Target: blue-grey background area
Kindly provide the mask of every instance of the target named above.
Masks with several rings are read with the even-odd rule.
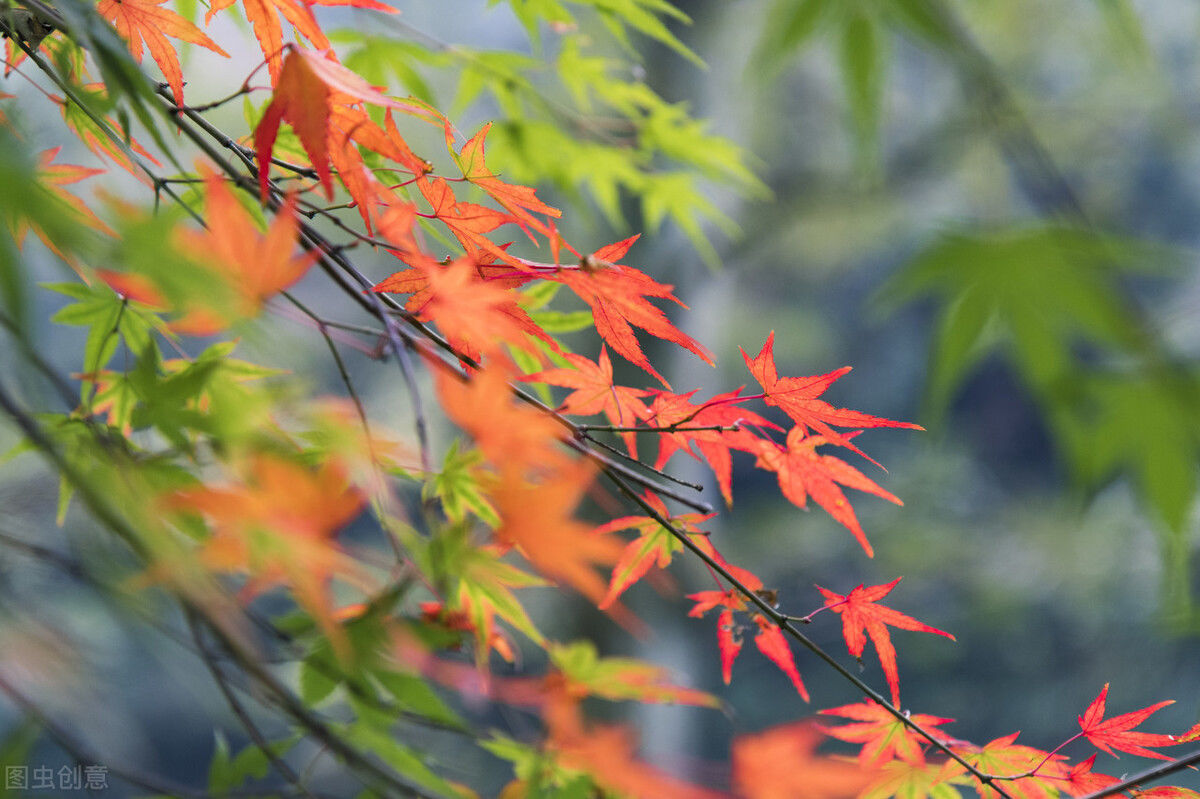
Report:
[[[801,511],[781,498],[773,476],[735,455],[734,508],[706,526],[725,555],[777,587],[784,611],[802,615],[821,604],[814,582],[838,592],[903,576],[891,606],[955,634],[958,640],[895,632],[904,707],[958,720],[948,731],[978,744],[1018,730],[1029,745],[1050,749],[1078,729],[1075,718],[1108,682],[1110,714],[1177,699],[1145,725],[1150,732],[1181,732],[1200,718],[1198,640],[1166,622],[1158,525],[1122,480],[1088,493],[1074,491],[1043,419],[1018,373],[996,356],[974,369],[943,416],[922,415],[934,308],[918,302],[885,312],[879,288],[941,232],[1040,219],[986,127],[970,112],[953,67],[903,36],[892,37],[876,165],[864,168],[844,100],[834,46],[820,35],[772,82],[746,68],[764,25],[766,3],[733,0],[685,4],[695,23],[674,30],[709,63],[704,72],[665,48],[643,41],[645,81],[748,149],[773,197],[749,200],[717,185],[710,196],[743,230],[735,239],[712,232],[723,266],[713,273],[670,225],[638,242],[629,261],[669,283],[692,309],[675,320],[716,354],[717,371],[657,341],[645,344],[677,389],[717,393],[751,381],[738,349],[755,353],[773,329],[781,375],[817,374],[848,364],[855,369],[828,392],[833,404],[923,424],[929,431],[871,430],[856,441],[890,470],[856,464],[906,503],[902,509],[862,494],[850,497],[877,552],[868,560],[847,532],[820,510]],[[1130,285],[1129,292],[1179,358],[1200,353],[1200,289],[1194,264],[1200,226],[1200,106],[1197,102],[1200,9],[1184,0],[1134,2],[1144,39],[1132,45],[1091,0],[1051,3],[976,0],[954,4],[1015,95],[1057,166],[1103,229],[1178,247],[1179,265]],[[217,723],[236,747],[246,743],[200,662],[132,614],[42,564],[0,552],[0,575],[13,597],[38,598],[32,622],[4,626],[0,668],[42,692],[57,720],[105,759],[202,786]],[[552,638],[593,637],[605,654],[634,654],[673,668],[682,681],[725,697],[729,713],[673,707],[596,707],[598,715],[638,725],[644,757],[684,777],[720,786],[726,779],[730,738],[862,698],[807,652],[795,656],[815,703],[803,704],[782,674],[748,645],[734,667],[731,687],[721,685],[713,619],[687,619],[684,593],[712,587],[702,568],[675,569],[675,596],[636,586],[626,598],[654,632],[638,640],[577,600],[547,591],[535,598],[537,621]],[[52,523],[56,481],[27,455],[7,466],[0,494],[10,530],[55,547],[70,542],[102,561],[105,552],[74,515],[60,533]],[[448,42],[528,51],[529,43],[504,6],[446,0],[400,3],[404,23]],[[321,341],[286,321],[269,321],[244,341],[240,356],[309,373],[318,390],[338,388]],[[374,409],[400,431],[411,424],[398,374],[353,356],[350,365]],[[497,762],[436,737],[428,739],[451,777],[506,779]],[[638,227],[631,205],[631,230],[611,230],[586,208],[568,209],[565,231],[581,248],[606,243]],[[223,77],[189,83],[188,92],[215,97],[229,90],[258,59],[251,44]],[[46,325],[38,337],[65,370],[81,344],[77,331]],[[526,737],[537,731],[531,719],[507,711],[466,708],[473,717]],[[827,614],[811,627],[812,639],[850,664],[836,619]],[[676,455],[671,471],[715,489],[704,469]],[[374,25],[367,15],[321,13],[329,27]],[[39,744],[30,762],[58,767],[67,761],[57,748]],[[468,136],[491,112],[480,104],[455,121]],[[19,120],[35,137],[55,128],[52,112]],[[1129,756],[1096,764],[1105,773],[1122,774],[1145,764]],[[63,301],[39,290],[30,296],[39,320]],[[883,689],[877,659],[868,645],[862,677]],[[299,290],[319,301],[326,289],[314,278]],[[429,77],[434,90],[452,92],[453,76]],[[235,127],[241,112],[231,108],[213,115]],[[632,367],[618,373],[630,385],[647,383]],[[386,277],[388,265],[368,262],[374,277]],[[20,716],[10,705],[3,710],[11,730]],[[579,339],[579,351],[595,356],[596,343]],[[44,273],[67,279],[46,257]],[[325,757],[326,785],[339,786]],[[82,164],[81,150],[58,159]],[[29,88],[2,86],[30,100]],[[169,612],[161,626],[182,629]],[[135,794],[122,785],[104,795]]]

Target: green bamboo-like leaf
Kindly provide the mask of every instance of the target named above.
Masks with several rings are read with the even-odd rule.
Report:
[[[886,10],[910,31],[930,43],[943,48],[953,45],[954,35],[944,9],[931,0],[887,0]]]
[[[886,61],[884,50],[886,42],[875,18],[859,13],[850,16],[843,26],[840,47],[840,58],[848,103],[863,157],[872,159],[877,147],[877,140],[882,109],[884,80]]]
[[[1123,45],[1130,54],[1140,60],[1145,60],[1151,53],[1139,15],[1129,0],[1095,0],[1105,18],[1106,22],[1118,41]]]
[[[757,69],[765,69],[773,72],[778,70],[794,53],[811,39],[833,4],[830,0],[776,0],[767,12],[767,20],[753,63]]]

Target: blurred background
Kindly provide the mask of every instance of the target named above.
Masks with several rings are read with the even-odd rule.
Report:
[[[1111,714],[1174,698],[1145,728],[1176,734],[1200,720],[1195,483],[1200,424],[1200,284],[1195,266],[1200,236],[1200,7],[1183,0],[946,0],[692,0],[660,30],[626,30],[630,47],[587,8],[569,22],[530,24],[506,4],[446,0],[436,3],[399,2],[395,21],[330,10],[321,21],[349,32],[338,42],[347,64],[392,90],[424,97],[449,113],[466,136],[492,119],[489,153],[506,179],[538,186],[539,195],[566,209],[564,232],[582,251],[645,230],[628,261],[676,288],[691,310],[673,318],[715,353],[718,370],[655,341],[643,342],[678,391],[699,387],[702,398],[752,381],[738,347],[754,355],[773,329],[780,374],[807,375],[854,366],[825,396],[835,405],[922,424],[927,431],[873,430],[856,440],[888,473],[862,460],[855,465],[904,501],[904,508],[847,492],[877,553],[869,560],[846,531],[821,511],[803,512],[781,498],[774,475],[735,455],[734,508],[706,525],[723,553],[778,589],[783,610],[800,616],[822,604],[814,582],[839,593],[904,576],[889,603],[959,639],[895,632],[904,708],[958,719],[947,731],[980,744],[1018,730],[1026,744],[1050,749],[1077,730],[1076,717],[1108,682]],[[734,666],[732,686],[721,685],[713,619],[688,619],[682,594],[711,587],[702,568],[674,567],[675,594],[639,585],[626,598],[656,632],[640,641],[580,603],[547,591],[536,618],[551,638],[591,637],[605,654],[634,654],[673,668],[683,681],[727,698],[729,713],[631,705],[647,758],[693,780],[722,782],[730,738],[862,698],[812,656],[795,652],[814,705],[805,705],[779,670],[748,647]],[[98,688],[64,700],[60,709],[101,746],[184,780],[202,780],[212,750],[211,717],[221,702],[199,664],[171,654],[82,589],[7,552],[2,571],[23,592],[55,596],[43,611],[86,643]],[[334,391],[325,352],[295,345],[293,328],[278,320],[244,342],[240,356],[297,369]],[[53,487],[17,467],[3,488],[16,527],[52,525]],[[349,364],[373,403],[406,430],[406,409],[395,407],[396,378],[362,357]],[[837,619],[819,616],[810,635],[849,664]],[[669,470],[719,496],[707,469],[677,454]],[[497,767],[487,756],[455,753],[447,741],[442,757],[467,773]],[[212,96],[231,91],[256,62],[251,45],[228,86],[213,77]],[[60,327],[45,333],[64,357],[80,344]],[[1096,764],[1116,776],[1144,765],[1131,756]],[[877,658],[869,646],[862,677],[882,688]],[[243,132],[242,109],[231,107],[213,118]],[[396,43],[372,52],[354,41],[365,32]],[[532,723],[493,710],[494,722],[532,731]],[[593,358],[599,344],[579,335],[571,345]],[[39,319],[63,302],[39,293]],[[646,376],[629,367],[618,378],[641,387]],[[387,262],[366,260],[376,280],[389,274]],[[632,168],[609,152],[635,151]],[[684,111],[708,127],[686,127]]]

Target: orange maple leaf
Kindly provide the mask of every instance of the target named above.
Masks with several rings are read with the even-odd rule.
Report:
[[[447,143],[466,179],[483,190],[509,212],[515,222],[528,234],[531,228],[546,236],[552,235],[550,229],[529,212],[533,212],[556,218],[561,217],[561,211],[548,205],[537,199],[533,188],[505,183],[488,169],[485,162],[485,139],[493,123],[489,122],[464,144],[460,152],[455,154],[453,149],[450,126],[446,126]]]
[[[61,147],[55,147],[43,151],[39,154],[37,172],[40,185],[44,186],[59,199],[71,207],[78,215],[80,220],[99,232],[112,236],[117,235],[90,210],[78,197],[63,190],[62,187],[99,174],[103,174],[106,170],[67,164],[53,164],[54,160],[61,151]]]
[[[183,75],[176,52],[167,40],[167,36],[202,46],[222,56],[229,57],[227,53],[190,21],[169,9],[160,7],[167,0],[101,0],[97,7],[97,12],[112,23],[122,37],[126,39],[133,58],[140,64],[142,57],[143,41],[166,78],[178,105],[183,105]]]
[[[333,600],[327,583],[336,575],[369,589],[366,571],[335,543],[336,532],[360,513],[366,501],[362,494],[347,484],[342,467],[329,461],[315,471],[279,456],[260,454],[248,459],[237,482],[222,486],[203,486],[175,491],[166,498],[168,508],[197,512],[209,521],[211,536],[201,547],[199,558],[213,570],[246,573],[251,578],[243,593],[251,597],[275,585],[289,586],[297,599],[336,639],[342,636],[333,617]]]
[[[458,201],[446,180],[440,177],[432,179],[423,176],[417,182],[418,188],[431,207],[432,215],[447,226],[462,246],[467,256],[481,263],[496,259],[514,266],[520,263],[502,247],[494,243],[485,235],[505,224],[516,222],[515,218],[498,210],[469,202]]]
[[[447,264],[439,263],[418,248],[411,234],[411,223],[417,213],[411,204],[402,203],[385,211],[379,221],[380,231],[398,245],[396,255],[409,263],[410,267],[394,273],[371,288],[378,293],[411,294],[404,307],[424,321],[436,321],[460,355],[478,362],[482,354],[495,354],[502,343],[509,343],[541,360],[539,350],[526,338],[531,335],[559,353],[562,347],[518,304],[516,296],[510,289],[525,282],[524,278],[511,279],[511,269],[482,266],[467,256]]]
[[[823,436],[805,436],[803,426],[797,425],[788,434],[786,448],[765,439],[759,439],[756,467],[777,473],[779,480],[779,487],[784,496],[801,508],[806,507],[809,496],[852,533],[869,557],[874,557],[875,553],[854,512],[838,484],[864,491],[900,505],[904,504],[897,496],[881,488],[860,471],[844,461],[829,455],[817,454],[817,447],[830,442]]]
[[[290,195],[279,210],[264,235],[224,182],[213,173],[202,169],[205,179],[207,227],[203,232],[181,231],[178,238],[180,252],[201,253],[211,256],[205,261],[218,275],[225,279],[240,299],[240,307],[235,309],[241,316],[251,316],[258,312],[266,299],[298,281],[317,259],[318,253],[295,254],[298,226],[295,211],[297,197]],[[228,326],[225,314],[195,302],[184,317],[173,324],[175,330],[194,335],[209,335]]]
[[[65,190],[65,186],[105,172],[105,170],[74,165],[53,163],[62,147],[56,147],[42,151],[38,158],[36,187],[51,194],[54,199],[64,204],[68,212],[79,222],[106,235],[116,235],[80,198]],[[45,246],[78,273],[83,274],[82,269],[74,258],[56,245],[40,227],[30,224],[26,217],[18,215],[12,229],[14,242],[20,248],[28,230],[32,229]]]
[[[926,740],[877,703],[867,700],[859,703],[821,710],[819,714],[845,718],[853,721],[838,727],[821,727],[826,734],[844,741],[863,744],[857,759],[864,765],[879,765],[897,758],[913,764],[923,764]],[[955,720],[924,714],[910,714],[912,721],[933,734],[940,733],[935,728]]]
[[[322,50],[330,48],[330,43],[311,12],[312,5],[335,6],[350,6],[397,14],[397,10],[375,0],[242,0],[243,9],[267,62],[273,83],[277,85],[281,78],[281,52],[285,48],[279,16],[283,16],[297,32],[306,38],[315,48]],[[236,0],[214,0],[205,16],[205,25],[209,23],[215,14],[233,5]]]
[[[527,340],[527,333],[546,341],[551,339],[518,305],[512,292],[479,276],[473,261],[464,257],[443,265],[436,264],[420,265],[413,269],[423,274],[425,285],[411,296],[405,306],[423,321],[434,321],[459,353],[479,362],[482,356],[495,354],[505,342],[535,355],[538,350]]]
[[[1133,795],[1139,799],[1200,799],[1200,792],[1177,786],[1156,786],[1146,790],[1135,791]],[[1108,778],[1112,781],[1100,787],[1117,782],[1116,778]],[[1105,775],[1094,775],[1101,777]]]
[[[458,380],[439,371],[435,372],[435,383],[444,411],[449,418],[472,436],[487,459],[494,465],[503,465],[506,471],[531,473],[535,476],[570,467],[571,462],[560,445],[561,426],[550,417],[526,405],[518,405],[514,402],[502,360],[498,359],[464,380]]]
[[[1113,749],[1147,757],[1168,760],[1172,759],[1147,747],[1177,746],[1180,742],[1176,736],[1131,731],[1158,710],[1171,704],[1174,700],[1165,701],[1102,721],[1109,687],[1107,682],[1101,692],[1078,719],[1083,735],[1093,744],[1107,753],[1115,756]]]
[[[545,715],[550,734],[546,747],[563,766],[585,772],[607,793],[639,799],[718,799],[719,794],[670,776],[636,759],[636,743],[631,733],[624,727],[585,725],[576,700],[562,698],[550,704]]]
[[[332,198],[333,188],[330,166],[329,130],[333,103],[368,102],[382,107],[411,110],[413,106],[386,97],[353,72],[323,55],[288,45],[272,98],[255,130],[254,136],[259,172],[261,194],[265,201],[268,194],[270,160],[279,127],[284,120],[291,125],[326,191],[327,197]],[[259,3],[263,0],[246,0],[247,5]]]
[[[138,142],[115,115],[104,116],[105,124],[120,136],[119,142],[107,135],[102,134],[92,118],[80,110],[79,106],[56,95],[50,95],[51,99],[59,103],[64,121],[77,137],[92,152],[102,159],[110,159],[140,181],[150,186],[150,182],[144,172],[134,164],[126,150],[130,150],[153,165],[161,167],[161,163]],[[92,83],[78,87],[76,91],[81,91],[100,107],[112,107],[107,94],[107,89],[103,83]]]
[[[647,409],[640,399],[649,391],[613,385],[613,369],[606,349],[603,345],[597,362],[573,353],[562,353],[573,368],[556,368],[523,376],[522,381],[547,383],[575,389],[558,407],[558,412],[575,415],[590,415],[603,413],[614,427],[634,427],[639,420],[646,417]],[[636,434],[632,432],[620,433],[632,458],[637,458]]]
[[[415,176],[421,176],[432,170],[432,165],[415,155],[400,135],[389,110],[385,128],[381,127],[361,108],[333,103],[330,107],[330,118],[328,130],[328,145],[331,164],[359,211],[368,234],[372,233],[378,207],[388,208],[396,204],[405,205],[406,201],[393,195],[375,176],[374,171],[366,166],[357,145],[361,145],[398,164]]]
[[[594,469],[582,461],[560,466],[555,473],[540,481],[531,481],[507,468],[491,495],[502,523],[495,531],[499,542],[518,547],[523,556],[545,575],[568,584],[597,604],[604,600],[606,585],[594,567],[615,564],[623,548],[618,540],[576,520],[572,515],[592,480]]]
[[[602,248],[585,258],[581,268],[561,269],[546,275],[546,279],[562,282],[591,307],[597,332],[618,353],[653,376],[669,389],[669,382],[649,363],[632,328],[637,327],[659,338],[676,343],[695,354],[709,365],[713,365],[712,357],[702,345],[676,328],[659,308],[648,301],[647,297],[665,299],[687,308],[674,294],[672,286],[659,283],[634,268],[615,263],[626,254],[638,235]]]
[[[831,426],[863,428],[894,427],[923,430],[920,426],[910,423],[894,421],[851,410],[837,408],[817,398],[836,380],[852,369],[848,366],[820,376],[779,378],[773,356],[774,331],[772,331],[757,356],[753,359],[742,349],[742,354],[749,370],[764,389],[764,401],[783,410],[803,428],[811,428],[825,437],[830,442],[862,454],[860,450],[849,442],[849,438],[833,430]]]
[[[843,758],[817,755],[816,749],[822,738],[819,728],[810,721],[803,721],[771,728],[760,733],[739,736],[734,740],[732,750],[733,789],[741,799],[849,799],[858,796],[874,776],[872,771]]]
[[[816,585],[825,598],[825,606],[842,616],[844,638],[851,656],[861,658],[868,635],[875,646],[890,689],[893,704],[899,706],[898,674],[895,651],[886,625],[906,630],[937,634],[955,640],[952,634],[923,623],[891,608],[876,604],[894,588],[902,578],[897,578],[889,583],[867,587],[861,585],[855,588],[847,595],[841,595]]]

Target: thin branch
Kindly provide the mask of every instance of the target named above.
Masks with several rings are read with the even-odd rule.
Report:
[[[197,614],[211,632],[249,675],[273,697],[284,712],[318,739],[351,768],[361,772],[402,795],[425,798],[430,796],[371,760],[336,734],[283,684],[257,660],[257,656],[242,641],[236,640],[222,624],[225,620],[217,620],[210,617],[189,597],[180,595],[176,597],[184,608]],[[134,528],[110,506],[108,497],[101,495],[59,451],[34,418],[17,404],[4,386],[0,383],[0,406],[17,424],[70,484],[95,518],[128,545],[146,563],[153,559]]]
[[[689,535],[677,528],[656,509],[619,477],[605,473],[619,490],[640,507],[710,568],[718,574],[762,614],[860,690],[871,700],[964,768],[976,779],[1007,799],[1013,797],[995,782],[995,777],[980,771],[942,741],[913,720],[909,715],[895,706],[856,675],[851,672],[793,625],[788,617],[735,577],[719,562],[692,541]]]
[[[244,95],[248,94],[253,90],[248,84],[249,80],[254,74],[251,73],[239,88],[234,92],[227,96],[211,102],[200,105],[193,105],[175,106],[175,109],[180,112],[187,111],[204,112],[218,108]],[[166,86],[169,88],[168,84],[159,84],[160,87]]]
[[[34,719],[76,763],[103,765],[107,772],[136,787],[155,794],[202,799],[210,796],[209,792],[197,790],[156,776],[147,775],[126,767],[114,765],[98,758],[61,727],[36,703],[19,691],[4,677],[0,675],[0,691],[27,715]],[[250,795],[237,790],[229,795],[246,796]]]
[[[1077,799],[1100,799],[1120,793],[1133,788],[1138,788],[1146,783],[1153,782],[1175,773],[1194,766],[1200,762],[1200,750],[1186,756],[1155,766],[1100,790],[1083,796]]]
[[[0,531],[0,544],[11,549],[21,552],[28,556],[47,562],[67,575],[73,578],[89,581],[85,571],[80,563],[68,556],[55,550],[32,543],[5,531]]]
[[[215,661],[214,657],[203,641],[193,613],[189,611],[186,615],[189,628],[200,655],[231,710],[254,743],[271,763],[279,774],[296,788],[299,795],[313,799],[318,799],[304,784],[299,775],[281,758],[277,754],[231,689],[224,675]]]

